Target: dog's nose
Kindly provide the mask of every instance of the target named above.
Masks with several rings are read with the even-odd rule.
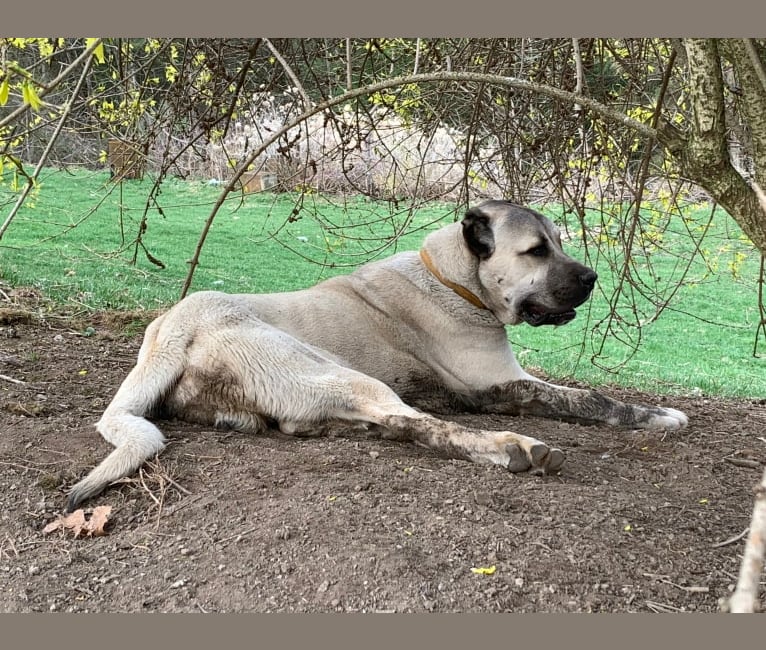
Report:
[[[593,288],[598,277],[597,273],[590,269],[580,275],[579,278],[581,284],[589,289],[593,289]]]

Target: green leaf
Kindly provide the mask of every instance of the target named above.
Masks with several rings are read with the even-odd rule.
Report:
[[[9,97],[9,89],[10,85],[9,82],[9,78],[6,76],[0,85],[0,106],[4,106],[7,102]]]

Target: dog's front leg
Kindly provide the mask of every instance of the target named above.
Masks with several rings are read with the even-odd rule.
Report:
[[[478,395],[482,411],[518,415],[531,415],[563,420],[589,423],[600,422],[627,427],[676,430],[685,427],[688,421],[687,416],[681,411],[670,408],[621,402],[593,390],[584,390],[558,386],[540,381],[523,379],[494,386]]]

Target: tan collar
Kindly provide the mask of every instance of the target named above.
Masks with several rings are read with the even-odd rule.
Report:
[[[419,253],[422,261],[426,267],[437,280],[444,285],[449,288],[461,297],[478,308],[490,311],[489,309],[481,300],[478,296],[463,286],[453,282],[445,278],[441,274],[436,268],[429,254],[422,248]]]

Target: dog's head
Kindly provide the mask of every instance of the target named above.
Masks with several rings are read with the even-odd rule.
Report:
[[[527,323],[534,326],[563,324],[575,318],[575,309],[589,298],[598,275],[591,269],[570,257],[563,251],[559,231],[547,217],[533,210],[504,201],[488,201],[468,210],[462,222],[462,230],[465,243],[477,260],[477,271],[488,305],[499,319],[506,324]]]

